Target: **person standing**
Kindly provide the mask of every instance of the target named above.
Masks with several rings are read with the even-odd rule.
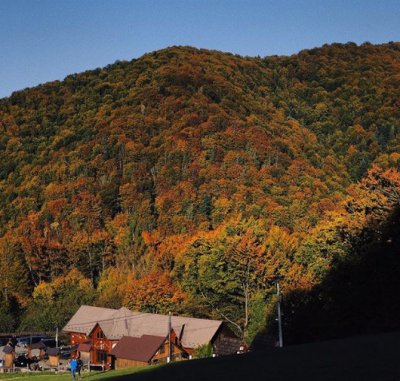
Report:
[[[78,374],[78,378],[80,381],[81,377],[81,371],[83,366],[83,362],[80,357],[78,357],[77,362],[77,367],[76,369]]]
[[[75,377],[77,366],[77,361],[74,356],[73,356],[70,362],[71,375],[72,379],[75,379]]]

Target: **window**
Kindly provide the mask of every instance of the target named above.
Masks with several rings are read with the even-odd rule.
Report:
[[[164,343],[160,348],[159,353],[160,351],[160,355],[161,354],[165,353],[165,348]]]
[[[99,332],[98,330],[96,337],[100,339],[104,339],[105,337],[105,336],[102,330],[100,330]]]
[[[107,361],[107,352],[102,350],[98,350],[96,353],[96,359],[98,363],[106,363]]]

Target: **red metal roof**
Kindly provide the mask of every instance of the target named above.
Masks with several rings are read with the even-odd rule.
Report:
[[[80,343],[77,349],[77,351],[84,352],[90,352],[91,348],[91,343]]]
[[[116,358],[133,360],[145,362],[150,362],[151,358],[153,357],[164,341],[165,341],[166,337],[155,336],[149,335],[144,335],[140,337],[141,338],[124,336],[121,339],[111,351],[110,354],[116,357]]]

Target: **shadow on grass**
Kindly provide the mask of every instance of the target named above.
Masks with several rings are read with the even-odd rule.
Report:
[[[398,358],[400,347],[400,332],[352,338],[292,346],[263,353],[227,356],[222,357],[181,362],[156,366],[150,366],[137,373],[130,369],[130,374],[118,375],[112,371],[105,374],[100,380],[119,381],[137,380],[142,381],[160,380],[167,381],[189,381],[219,380],[240,381],[246,380],[257,381],[289,381],[293,380],[300,381],[392,381],[400,379],[400,368]]]

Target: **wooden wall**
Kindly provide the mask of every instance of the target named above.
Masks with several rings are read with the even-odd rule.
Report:
[[[237,337],[229,327],[224,323],[223,322],[220,328],[214,336],[211,342],[212,344],[217,346],[219,343],[220,339],[224,337],[228,337],[237,338]]]
[[[90,352],[85,352],[81,351],[80,353],[82,362],[83,362],[84,366],[88,366],[90,364],[91,356]]]
[[[149,365],[148,363],[134,360],[122,359],[116,359],[115,364],[115,368],[118,369],[133,367],[141,367]]]
[[[181,343],[175,332],[172,329],[171,333],[172,353],[172,361],[178,361],[182,359],[182,353],[186,352],[182,349],[182,347]],[[157,362],[167,362],[167,359],[169,355],[169,340],[167,337],[166,339],[159,349],[156,353],[151,360],[152,363]],[[162,349],[163,347],[164,351],[162,353]],[[154,360],[159,360],[157,361]]]
[[[78,333],[70,333],[70,338],[71,346],[75,346],[74,345],[86,342],[90,340],[89,337],[84,334]]]
[[[169,341],[167,337],[151,359],[149,363],[140,361],[124,359],[116,359],[115,364],[115,368],[118,369],[130,367],[135,367],[144,366],[155,363],[165,363],[168,361],[169,351]],[[181,344],[174,331],[171,332],[172,354],[172,361],[179,361],[185,358],[181,355],[186,353],[181,347],[180,348]]]
[[[49,363],[50,367],[57,367],[58,369],[60,359],[59,356],[49,356]]]
[[[13,367],[13,363],[15,355],[14,353],[6,353],[4,357],[5,362],[4,367],[6,369],[12,369]]]
[[[111,350],[114,343],[115,344],[119,341],[113,341],[106,338],[106,337],[102,338],[98,338],[98,333],[102,331],[98,323],[93,330],[91,334],[92,347],[91,356],[91,363],[94,364],[102,365],[102,363],[97,361],[97,351],[107,351],[107,355]],[[104,364],[106,369],[110,369],[110,365],[108,364],[112,364],[111,356],[107,356],[107,362]]]
[[[118,341],[112,341],[107,339],[106,337],[102,338],[98,338],[97,334],[102,330],[98,323],[95,327],[89,336],[81,333],[70,333],[71,346],[89,341],[93,342],[92,343],[92,349],[90,353],[90,363],[93,364],[102,365],[102,363],[97,361],[97,351],[101,350],[102,351],[106,351],[108,354],[112,348],[113,343],[114,345]],[[107,356],[107,360],[104,364],[106,369],[110,369],[110,365],[112,362],[111,356]]]

